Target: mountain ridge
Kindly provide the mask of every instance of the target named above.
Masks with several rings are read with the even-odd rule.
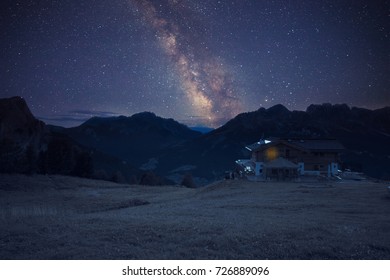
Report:
[[[192,149],[198,157],[186,162],[187,165],[202,167],[192,172],[204,175],[210,170],[217,174],[222,174],[224,170],[234,169],[234,160],[242,158],[249,158],[249,154],[244,147],[249,144],[256,142],[261,138],[273,137],[290,138],[336,138],[347,148],[342,156],[343,167],[353,169],[364,172],[373,177],[386,179],[390,179],[390,145],[390,106],[374,110],[363,109],[340,104],[333,105],[326,103],[325,104],[309,106],[306,111],[290,111],[282,105],[277,105],[267,109],[263,108],[250,112],[241,113],[222,126],[189,143],[178,152],[182,158],[190,158]],[[163,172],[168,172],[169,155],[173,151],[168,151],[162,157],[162,166]],[[209,159],[221,159],[211,164]]]
[[[162,149],[179,144],[185,141],[201,136],[201,133],[192,130],[186,126],[172,119],[167,119],[156,116],[154,113],[146,112],[141,112],[128,117],[123,116],[106,118],[94,117],[77,127],[64,129],[63,132],[79,143],[99,150],[117,157],[121,158],[138,166],[144,164],[157,153]]]
[[[373,110],[349,106],[345,104],[311,104],[305,111],[291,111],[281,104],[276,105],[267,109],[262,107],[255,111],[241,113],[222,126],[204,134],[192,130],[186,126],[172,119],[162,118],[150,112],[141,112],[128,117],[124,116],[103,118],[99,117],[93,117],[77,127],[68,128],[45,126],[52,133],[58,133],[70,138],[81,146],[109,155],[135,167],[155,172],[161,176],[165,176],[178,183],[185,174],[191,173],[201,182],[222,178],[224,171],[234,168],[234,160],[242,158],[250,158],[244,146],[257,141],[261,138],[273,137],[294,138],[336,138],[347,148],[342,156],[342,166],[364,172],[373,177],[385,179],[390,178],[390,110],[390,106]],[[12,119],[17,118],[3,108],[0,113]],[[3,116],[0,120],[0,132],[4,131],[5,124]],[[21,108],[28,107],[24,100],[19,100]],[[11,122],[10,127],[17,126]]]

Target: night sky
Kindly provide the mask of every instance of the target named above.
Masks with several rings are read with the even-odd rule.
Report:
[[[0,30],[1,34],[0,97],[21,96],[25,98],[34,115],[48,123],[66,126],[76,125],[93,116],[131,115],[138,112],[151,111],[162,117],[172,118],[189,125],[219,126],[239,113],[281,103],[291,110],[305,110],[308,105],[323,103],[346,103],[351,106],[378,108],[390,105],[389,8],[387,1],[369,0],[311,1],[231,0],[73,0],[1,1]]]

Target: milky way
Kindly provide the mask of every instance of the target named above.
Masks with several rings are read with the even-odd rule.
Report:
[[[242,112],[242,104],[237,95],[238,90],[235,86],[233,76],[225,67],[226,63],[220,58],[212,55],[203,41],[197,39],[203,34],[197,34],[198,31],[187,26],[182,26],[187,22],[192,20],[191,10],[176,0],[158,1],[165,3],[169,14],[175,14],[175,17],[164,17],[162,13],[157,10],[155,5],[151,1],[145,0],[130,0],[133,5],[139,9],[145,20],[156,33],[156,37],[165,53],[170,59],[179,78],[180,86],[188,100],[190,106],[204,123],[210,126],[216,126]]]
[[[389,1],[377,0],[317,0],[286,1],[282,0],[263,1],[249,0],[94,0],[71,1],[29,0],[25,1],[4,1],[0,15],[0,98],[19,95],[25,98],[34,115],[48,123],[67,127],[79,125],[92,116],[129,116],[139,112],[150,111],[161,117],[174,119],[189,126],[207,126],[218,127],[238,114],[282,104],[290,110],[305,110],[311,104],[331,103],[375,109],[390,105],[389,52],[390,31],[388,21]]]

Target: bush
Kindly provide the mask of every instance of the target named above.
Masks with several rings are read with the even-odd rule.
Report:
[[[101,169],[97,170],[95,170],[92,177],[94,179],[100,180],[104,180],[108,181],[110,179],[106,171]]]
[[[49,142],[47,152],[47,165],[48,170],[47,170],[49,174],[59,174],[70,175],[72,171],[75,161],[74,155],[74,151],[71,142],[67,139],[58,137],[54,138]]]
[[[145,172],[147,173],[143,173],[140,179],[139,184],[142,185],[147,185],[152,186],[163,185],[163,181],[161,177],[158,176],[152,172]]]
[[[118,183],[126,183],[126,180],[121,171],[116,171],[113,175],[111,179],[111,181]]]
[[[181,183],[181,185],[182,185],[189,188],[195,188],[197,187],[193,180],[193,178],[191,174],[186,174],[186,176],[185,174]]]
[[[93,164],[92,159],[89,153],[85,152],[80,152],[76,157],[76,161],[74,166],[73,168],[72,175],[74,175],[80,177],[91,178],[91,177],[93,173]]]

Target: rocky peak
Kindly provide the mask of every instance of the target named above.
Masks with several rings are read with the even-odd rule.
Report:
[[[28,107],[24,99],[20,97],[13,97],[9,98],[0,99],[0,142],[8,141],[18,145],[24,149],[28,146],[31,145],[37,148],[43,135],[45,124],[34,117]]]
[[[289,114],[290,112],[286,107],[281,104],[278,104],[271,107],[266,110],[268,114],[275,116],[285,116]]]
[[[327,103],[325,103],[321,105],[316,105],[312,104],[307,108],[306,113],[307,113],[313,117],[326,118],[326,119],[331,118],[335,118],[339,119],[341,118],[350,117],[351,113],[351,110],[349,106],[345,104],[334,104],[334,105]]]

